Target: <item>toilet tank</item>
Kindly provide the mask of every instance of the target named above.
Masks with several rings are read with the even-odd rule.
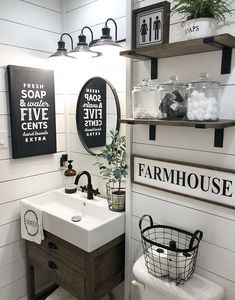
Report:
[[[167,279],[163,279],[157,278],[150,274],[149,274],[145,264],[144,256],[141,256],[135,263],[133,267],[133,273],[138,285],[140,300],[156,300],[154,299],[163,300],[220,300],[224,299],[225,295],[224,288],[217,284],[199,275],[194,273],[190,279],[183,285],[179,285],[177,286],[173,283],[169,283]]]

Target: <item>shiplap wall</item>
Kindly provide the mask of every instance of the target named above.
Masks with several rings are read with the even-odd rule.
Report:
[[[69,144],[70,156],[74,161],[74,166],[77,171],[86,170],[90,172],[92,176],[92,183],[94,188],[98,188],[104,197],[106,192],[105,187],[105,182],[99,172],[98,166],[94,166],[96,158],[88,153],[84,148],[81,143],[77,132],[75,115],[78,96],[81,89],[85,82],[92,77],[97,76],[102,77],[110,82],[114,87],[118,95],[121,108],[121,114],[125,117],[125,102],[126,84],[125,67],[126,59],[118,56],[100,57],[85,62],[77,61],[77,73],[74,68],[74,73],[67,78],[68,83],[67,88],[67,92],[69,119]],[[108,18],[112,18],[116,21],[118,28],[118,39],[122,39],[126,38],[126,0],[99,0],[95,1],[87,0],[70,0],[65,2],[65,14],[64,14],[66,30],[72,35],[73,39],[77,42],[77,37],[84,26],[90,26],[94,34],[94,39],[98,39],[101,35],[101,30],[105,22]],[[111,34],[114,38],[114,26],[111,21],[108,25],[111,29]],[[88,30],[83,31],[87,36],[87,42],[89,43],[91,38]],[[86,184],[86,178],[82,178],[78,185]],[[125,130],[123,126],[121,128],[121,134],[125,134]],[[124,42],[121,46],[125,47]]]
[[[160,191],[132,184],[132,204],[131,231],[132,239],[131,260],[133,264],[142,253],[138,223],[140,217],[144,214],[150,214],[156,223],[177,226],[193,232],[198,228],[205,233],[200,248],[196,272],[220,284],[226,289],[226,300],[235,300],[235,274],[234,270],[235,256],[235,246],[233,236],[235,229],[235,211],[225,208]],[[210,129],[202,130],[185,128],[161,126],[157,127],[157,141],[148,141],[148,126],[133,126],[132,154],[135,154],[165,159],[170,159],[196,163],[225,168],[235,169],[235,132],[233,127],[225,129],[224,148],[213,148],[214,131]],[[222,84],[221,107],[220,118],[235,119],[235,104],[234,100],[235,86],[235,62],[233,49],[232,71],[230,75],[220,75],[221,52],[208,53],[167,58],[159,60],[158,77],[158,83],[168,81],[170,76],[176,74],[181,80],[186,82],[197,79],[200,72],[208,72],[213,80],[219,80]],[[150,76],[150,63],[133,60],[133,85],[140,83],[142,79]],[[173,16],[171,20],[170,33],[170,42],[184,40],[181,31],[181,27],[178,16]],[[228,24],[218,27],[218,33],[235,33],[235,13],[233,16],[227,18]],[[160,1],[143,0],[141,1],[133,1],[133,8],[140,8]],[[132,287],[131,292],[132,300],[138,300],[136,288]],[[232,1],[232,8],[235,8],[235,1]]]
[[[56,81],[56,114],[57,136],[57,147],[58,153],[53,155],[46,155],[29,158],[19,159],[12,159],[11,148],[10,116],[8,100],[8,87],[6,73],[6,66],[9,64],[26,66],[47,68],[47,58],[50,53],[54,52],[60,35],[62,31],[62,25],[61,2],[58,0],[42,1],[38,0],[24,1],[18,0],[0,0],[0,130],[6,130],[8,135],[7,149],[0,149],[0,189],[1,193],[0,200],[0,300],[8,300],[25,299],[26,289],[25,252],[24,244],[20,237],[19,207],[20,199],[47,191],[53,189],[61,187],[63,183],[59,163],[59,157],[65,150],[65,125],[64,94],[57,88],[62,85]]]

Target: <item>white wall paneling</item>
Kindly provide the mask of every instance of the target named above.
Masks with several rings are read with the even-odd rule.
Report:
[[[59,164],[59,160],[61,153],[66,151],[65,139],[66,135],[65,128],[65,104],[64,95],[58,92],[55,75],[57,142],[57,147],[58,153],[54,154],[18,159],[12,159],[11,148],[10,115],[8,99],[8,86],[6,72],[6,65],[17,65],[41,68],[50,68],[47,58],[50,53],[55,51],[59,37],[62,31],[62,25],[61,0],[56,0],[48,1],[32,0],[28,1],[16,0],[0,1],[0,50],[1,54],[0,59],[0,130],[7,131],[7,138],[6,149],[0,149],[0,168],[5,171],[1,171],[0,182],[1,195],[0,198],[0,299],[5,300],[13,300],[26,298],[26,290],[25,249],[24,243],[20,235],[20,199],[45,192],[54,189],[62,187],[63,183],[62,173]]]
[[[22,278],[17,280],[0,289],[0,299],[9,300],[22,298],[23,296],[24,300],[25,300],[25,296],[24,296],[27,292],[27,281],[26,277],[24,277]]]
[[[6,1],[2,0],[0,2],[0,6],[5,8],[0,10],[0,19],[4,20],[29,26],[29,27],[33,27],[57,33],[61,33],[62,29],[61,18],[61,13],[43,8],[38,6],[32,5],[26,2],[17,0],[10,0]]]
[[[39,6],[40,6],[45,9],[52,10],[61,14],[62,10],[62,0],[52,0],[48,1],[42,0],[21,0],[19,1],[25,2],[32,5]]]
[[[132,203],[131,230],[132,242],[130,259],[133,264],[143,252],[140,240],[140,235],[138,224],[140,217],[144,214],[150,214],[156,223],[170,225],[186,229],[192,232],[198,229],[203,230],[204,236],[200,246],[196,272],[222,285],[226,291],[226,300],[233,300],[235,288],[235,274],[231,262],[235,260],[235,244],[231,238],[235,229],[235,210],[233,210],[185,197],[134,184],[132,184]],[[235,134],[234,127],[224,129],[224,148],[214,148],[214,130],[210,129],[200,130],[193,128],[162,126],[156,126],[156,141],[149,141],[149,126],[136,125],[132,126],[133,138],[130,142],[133,154],[158,158],[202,164],[222,168],[235,169],[235,154],[234,150]],[[209,72],[210,78],[222,83],[220,110],[220,118],[235,119],[235,109],[233,97],[235,91],[234,50],[233,51],[231,74],[220,75],[221,61],[221,51],[159,59],[158,64],[158,76],[157,83],[167,82],[171,75],[178,75],[181,81],[187,82],[197,79],[200,72]],[[132,63],[133,86],[139,83],[144,79],[150,77],[150,61],[139,61],[135,59]],[[183,40],[182,30],[179,16],[175,15],[171,18],[170,37],[171,42]],[[232,17],[228,16],[226,25],[221,24],[217,32],[234,34],[234,12]],[[156,3],[156,1],[149,0],[133,1],[133,8],[139,8]],[[132,300],[139,300],[135,289],[131,288]],[[232,1],[232,9],[235,9],[235,1]]]
[[[117,19],[126,15],[126,0],[111,0],[113,1],[105,0],[98,0],[100,1],[91,2],[84,6],[81,6],[77,9],[70,11],[66,14],[66,21],[68,32],[73,32],[83,28],[86,24],[89,26],[99,24],[101,25],[100,31],[108,17],[115,19]],[[109,26],[113,29],[112,25]]]
[[[80,7],[88,5],[93,3],[94,2],[99,1],[97,0],[67,0],[65,3],[65,12],[68,13],[73,10],[77,10],[81,8]]]
[[[55,52],[56,45],[60,35],[52,32],[34,28],[26,25],[14,23],[10,21],[4,20],[0,20],[0,33],[1,37],[0,44],[5,44],[14,46],[24,48],[46,52]]]

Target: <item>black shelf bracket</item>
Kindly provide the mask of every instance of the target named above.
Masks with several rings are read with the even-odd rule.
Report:
[[[206,37],[208,38],[204,38],[203,41],[205,44],[209,44],[214,47],[222,50],[221,70],[221,74],[229,74],[231,71],[232,52],[232,48],[228,46],[222,44],[214,40],[214,37]]]
[[[149,140],[156,140],[156,125],[149,125]]]
[[[151,58],[151,79],[157,79],[158,77],[158,58]]]
[[[214,134],[214,147],[223,148],[224,132],[224,128],[216,128]]]

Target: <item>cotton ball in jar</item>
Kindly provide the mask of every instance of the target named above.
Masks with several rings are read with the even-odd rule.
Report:
[[[205,97],[201,99],[199,103],[200,104],[200,108],[203,108],[201,109],[206,110],[208,106],[208,104]]]
[[[190,110],[188,113],[187,111],[187,119],[190,120],[195,120],[194,115]]]
[[[211,120],[211,114],[207,112],[207,114],[206,112],[204,116],[205,120]]]
[[[191,93],[191,97],[196,98],[198,97],[199,93],[197,90],[195,90]]]
[[[192,104],[192,109],[195,110],[196,110],[200,107],[198,99],[193,99]]]
[[[198,95],[198,99],[200,100],[204,100],[206,97],[204,92],[199,92]]]
[[[218,105],[217,101],[215,97],[209,97],[208,96],[207,101],[210,106],[217,106]]]
[[[218,114],[218,110],[217,106],[208,106],[207,112],[211,114],[212,115],[217,115]]]

